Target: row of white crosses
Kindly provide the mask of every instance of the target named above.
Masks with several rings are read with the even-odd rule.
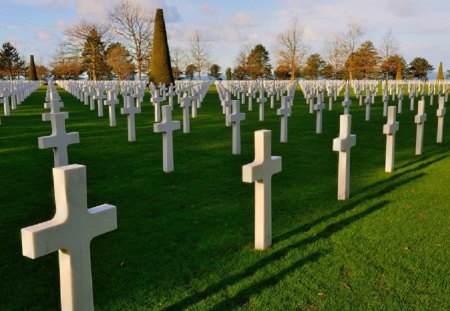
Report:
[[[52,148],[54,155],[54,167],[59,167],[68,165],[68,156],[67,147],[71,144],[79,143],[79,133],[76,132],[72,133],[67,133],[65,127],[65,120],[68,119],[68,112],[61,112],[60,109],[63,105],[55,88],[51,82],[50,82],[47,89],[49,103],[45,103],[44,108],[51,109],[50,113],[46,113],[42,114],[43,121],[51,121],[52,132],[50,136],[38,137],[38,145],[40,149]]]
[[[24,256],[34,259],[58,251],[59,261],[61,309],[65,311],[94,311],[90,251],[90,243],[93,238],[104,233],[117,229],[116,207],[108,204],[87,209],[86,167],[78,164],[68,165],[67,145],[79,142],[79,133],[66,133],[64,120],[68,118],[68,112],[59,112],[63,104],[53,84],[49,83],[47,91],[45,108],[50,108],[52,112],[43,114],[43,121],[51,121],[52,127],[52,136],[39,137],[39,148],[53,148],[55,156],[55,166],[53,170],[53,177],[56,211],[52,220],[21,229],[22,247],[22,252]]]
[[[11,110],[15,110],[31,93],[39,87],[39,81],[10,81],[6,82],[0,82],[0,104],[3,104],[3,116],[11,116]],[[1,118],[0,123],[1,125]]]

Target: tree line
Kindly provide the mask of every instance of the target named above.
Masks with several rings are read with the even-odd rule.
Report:
[[[201,79],[205,74],[214,79],[241,80],[263,77],[269,79],[359,79],[401,78],[408,79],[426,79],[427,73],[435,68],[423,57],[416,57],[408,63],[398,52],[398,46],[392,32],[388,31],[382,39],[378,49],[371,40],[364,39],[363,27],[357,23],[350,23],[345,31],[334,35],[325,40],[321,53],[311,53],[311,48],[304,42],[304,32],[296,19],[292,19],[288,27],[277,35],[272,53],[275,66],[272,67],[269,50],[261,44],[253,46],[243,45],[235,58],[234,66],[226,68],[224,75],[221,67],[212,61],[210,41],[206,40],[200,31],[195,31],[185,46],[170,46],[170,61],[174,79]],[[84,20],[64,30],[65,40],[59,44],[48,68],[40,64],[36,66],[37,75],[41,78],[51,76],[57,79],[76,79],[85,72],[90,80],[118,79],[123,80],[136,78],[140,80],[146,75],[151,76],[150,67],[152,55],[152,45],[154,17],[152,13],[135,2],[123,0],[110,9],[108,24],[92,23]],[[11,43],[5,42],[0,53],[0,75],[11,78],[21,75],[26,76],[28,65]]]

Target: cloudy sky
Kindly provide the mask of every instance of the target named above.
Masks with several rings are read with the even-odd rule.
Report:
[[[158,7],[163,8],[165,16],[170,45],[185,48],[188,38],[197,30],[210,42],[212,60],[224,68],[232,65],[240,49],[244,44],[255,45],[261,43],[271,52],[275,47],[277,34],[287,28],[290,20],[296,17],[304,31],[304,39],[311,52],[322,53],[324,42],[327,38],[344,31],[349,23],[356,22],[360,23],[365,31],[364,38],[372,41],[377,47],[385,34],[391,30],[398,45],[399,52],[408,62],[417,56],[425,57],[437,70],[439,62],[443,60],[445,70],[450,68],[450,4],[450,0],[376,0],[223,0],[130,0],[140,4],[148,10],[153,10]],[[2,17],[0,21],[0,42],[11,41],[28,60],[28,54],[34,54],[37,62],[48,62],[54,53],[57,44],[63,40],[63,30],[83,18],[89,21],[107,22],[107,11],[120,0],[0,0],[2,4]]]

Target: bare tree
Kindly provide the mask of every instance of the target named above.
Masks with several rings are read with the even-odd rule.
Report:
[[[210,59],[210,46],[208,42],[204,41],[199,31],[196,31],[189,41],[189,58],[190,62],[195,66],[198,77],[200,81],[201,78],[201,73],[209,68]]]
[[[342,37],[345,54],[349,64],[348,69],[349,67],[349,75],[350,81],[352,78],[352,70],[353,66],[352,63],[353,59],[351,55],[356,52],[358,46],[359,46],[361,39],[364,34],[363,28],[360,23],[355,22],[350,24],[349,22],[348,27],[346,32],[342,34]]]
[[[186,61],[186,56],[184,52],[181,48],[177,47],[173,47],[172,49],[171,47],[171,59],[172,71],[174,75],[174,80],[179,80],[182,73],[182,68],[184,68],[187,66]]]
[[[298,72],[304,61],[308,50],[307,46],[303,43],[302,38],[303,34],[303,30],[299,27],[297,19],[293,18],[291,21],[288,29],[278,35],[277,40],[277,52],[278,57],[277,64],[286,66],[290,68],[291,76],[291,80],[295,79],[296,72]]]
[[[343,40],[341,35],[335,35],[325,41],[323,52],[323,56],[326,62],[332,66],[333,70],[334,77],[337,77],[338,73],[344,68],[346,57],[347,57]]]
[[[117,4],[109,14],[110,20],[114,33],[115,33],[122,38],[123,42],[131,51],[132,56],[135,61],[138,75],[138,79],[141,81],[144,63],[144,59],[150,57],[149,53],[151,49],[152,26],[153,18],[150,13],[137,4],[128,0],[123,0]]]
[[[381,41],[380,47],[378,51],[379,51],[379,55],[381,56],[382,60],[386,60],[387,59],[391,56],[397,53],[398,49],[398,46],[396,41],[393,35],[391,30],[389,30],[383,37]]]
[[[92,31],[95,30],[99,35],[102,40],[106,44],[110,42],[110,35],[108,26],[104,24],[87,22],[87,21],[83,19],[77,24],[69,27],[64,30],[64,34],[67,38],[63,45],[66,50],[71,54],[80,54],[84,44],[89,37]]]

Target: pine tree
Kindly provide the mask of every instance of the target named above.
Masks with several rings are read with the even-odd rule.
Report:
[[[270,62],[269,53],[266,48],[262,45],[258,43],[251,51],[247,58],[248,71],[252,79],[255,79],[259,77],[266,77],[270,76],[272,67],[271,68]]]
[[[159,85],[160,83],[169,84],[173,83],[174,79],[171,64],[170,56],[164,19],[163,10],[161,9],[157,9],[154,23],[153,44],[152,52],[151,67],[149,76],[149,80],[153,82],[154,84]]]
[[[38,80],[37,73],[34,61],[34,56],[32,55],[30,55],[30,63],[28,69],[28,79],[31,81],[36,81]]]
[[[110,69],[106,62],[106,57],[105,46],[99,34],[96,29],[92,29],[89,34],[84,44],[82,55],[84,68],[87,72],[90,79],[95,81],[99,79],[103,79],[107,77],[110,73]]]
[[[230,67],[229,66],[226,70],[226,80],[232,80],[232,72]]]
[[[0,71],[4,71],[8,73],[10,80],[12,80],[14,76],[19,75],[19,73],[24,71],[25,67],[25,62],[19,55],[16,49],[10,42],[7,42],[2,45],[2,49],[0,52]]]
[[[442,63],[441,61],[439,67],[438,71],[437,80],[444,80],[443,67]]]
[[[221,67],[217,64],[212,64],[210,67],[208,74],[208,76],[209,76],[217,80],[221,80],[221,75],[222,75],[220,71],[221,71]]]

